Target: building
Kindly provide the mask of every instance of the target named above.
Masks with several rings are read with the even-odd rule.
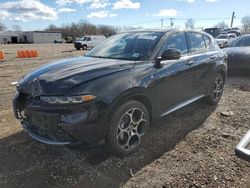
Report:
[[[24,32],[24,36],[26,41],[28,41],[28,43],[54,43],[56,41],[62,41],[62,37],[61,32],[42,31],[33,31],[29,32]]]
[[[22,43],[26,40],[24,40],[23,32],[9,31],[0,31],[0,43]]]
[[[20,31],[19,32],[13,31],[0,31],[0,43],[41,43],[53,43],[56,41],[62,41],[62,37],[61,32],[40,31],[28,31],[24,32]]]

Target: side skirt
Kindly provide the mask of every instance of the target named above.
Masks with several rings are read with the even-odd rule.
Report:
[[[186,101],[181,103],[167,111],[160,116],[163,117],[179,109],[192,103],[204,97],[206,95],[199,95],[201,96],[197,96]]]

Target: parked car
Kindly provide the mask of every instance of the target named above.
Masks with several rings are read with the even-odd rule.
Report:
[[[250,73],[250,35],[245,35],[238,37],[235,39],[230,43],[229,43],[228,47],[223,49],[224,52],[228,54],[228,68],[229,72],[234,73]]]
[[[249,162],[250,162],[250,129],[237,145],[235,149],[235,154],[239,157]]]
[[[234,33],[237,37],[241,35],[241,32],[239,28],[237,27],[233,27],[231,28],[226,28],[222,30],[221,34],[227,34]]]
[[[217,36],[221,34],[222,30],[223,29],[219,28],[215,27],[216,28],[208,28],[204,29],[204,33],[205,32],[211,35],[216,38]]]
[[[39,141],[47,144],[62,145],[68,145],[78,143],[92,144],[105,142],[111,152],[120,155],[126,155],[135,151],[141,144],[148,133],[149,126],[153,126],[155,121],[166,116],[170,113],[202,98],[208,103],[213,105],[218,103],[222,95],[227,72],[226,54],[221,51],[213,38],[204,32],[186,31],[172,29],[170,30],[156,30],[125,32],[111,37],[90,51],[84,56],[59,61],[45,65],[29,73],[19,80],[17,86],[17,93],[13,101],[14,110],[16,118],[20,119],[23,128],[30,136]]]
[[[75,41],[74,45],[77,50],[80,50],[81,48],[85,50],[89,48],[92,48],[99,44],[104,40],[105,40],[106,37],[102,35],[96,35],[94,36],[85,36],[83,37],[79,40]]]
[[[227,46],[232,40],[236,38],[236,35],[232,33],[228,33],[230,34],[221,34],[216,37],[216,41],[221,49],[222,48],[223,48]]]

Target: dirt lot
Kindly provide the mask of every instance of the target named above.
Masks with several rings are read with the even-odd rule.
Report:
[[[31,139],[20,129],[19,123],[13,116],[11,104],[11,100],[15,92],[15,88],[9,84],[15,81],[29,71],[40,65],[56,59],[81,55],[83,51],[74,50],[72,44],[55,44],[51,45],[0,45],[0,50],[4,50],[7,60],[0,62],[0,187],[121,187],[155,187],[159,188],[172,187],[250,187],[250,164],[239,159],[234,154],[234,148],[237,143],[250,127],[250,77],[228,77],[223,98],[217,107],[206,106],[200,101],[170,115],[160,122],[155,122],[156,126],[152,131],[143,147],[136,153],[122,159],[110,155],[99,148],[84,149],[83,147],[71,148],[46,146]],[[15,59],[17,49],[37,49],[40,57],[31,59]]]

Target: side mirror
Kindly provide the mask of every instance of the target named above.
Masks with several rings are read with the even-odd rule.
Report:
[[[162,53],[161,58],[161,60],[175,60],[180,59],[181,55],[181,54],[180,50],[178,50],[174,48],[170,48],[166,50]]]
[[[161,68],[162,66],[161,61],[166,60],[175,60],[180,59],[181,55],[181,52],[178,50],[174,48],[170,48],[166,50],[165,50],[159,58],[158,56],[155,63],[155,67],[157,68]]]

